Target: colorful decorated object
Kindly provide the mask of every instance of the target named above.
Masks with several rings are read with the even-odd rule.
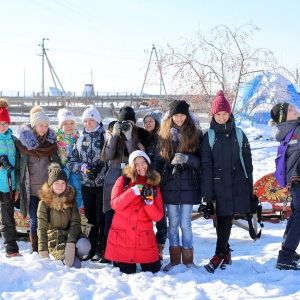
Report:
[[[288,187],[282,188],[276,180],[273,173],[268,173],[270,174],[265,175],[254,183],[254,194],[258,197],[261,202],[267,202],[272,205],[273,213],[285,214],[285,217],[289,217],[290,213],[290,203],[291,199]]]

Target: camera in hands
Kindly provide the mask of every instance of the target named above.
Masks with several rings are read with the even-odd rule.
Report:
[[[88,165],[87,168],[88,172],[87,172],[89,180],[95,180],[100,170],[100,166],[96,165]]]
[[[14,168],[10,163],[8,159],[7,155],[0,155],[0,164],[1,168],[3,166],[8,172],[12,172],[14,169]]]
[[[172,175],[176,178],[179,178],[184,167],[182,164],[175,164],[177,165],[173,165]]]
[[[206,202],[202,202],[199,207],[198,210],[199,213],[203,213],[203,217],[206,219],[210,219],[210,216],[214,214],[214,210],[213,205],[212,203],[208,204]]]
[[[131,126],[130,122],[129,122],[125,120],[118,123],[122,124],[121,125],[121,131],[126,132],[130,130]]]

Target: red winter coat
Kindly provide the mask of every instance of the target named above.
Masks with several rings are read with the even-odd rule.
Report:
[[[116,182],[112,190],[111,197],[111,207],[115,212],[109,232],[105,255],[106,259],[118,262],[131,263],[149,263],[159,261],[158,250],[155,234],[153,228],[153,221],[157,222],[161,220],[163,216],[163,206],[161,194],[159,187],[157,187],[157,194],[154,200],[153,204],[147,206],[140,195],[135,195],[131,187],[137,184],[142,184],[148,187],[149,179],[146,183],[146,178],[142,177],[138,178],[137,182],[130,181],[127,190],[124,192],[124,183],[125,179],[122,175]]]

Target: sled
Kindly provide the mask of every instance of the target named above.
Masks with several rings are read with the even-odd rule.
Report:
[[[283,188],[279,185],[274,176],[274,173],[270,173],[265,175],[255,182],[254,187],[254,194],[258,197],[261,202],[263,207],[262,211],[262,215],[263,219],[270,220],[275,220],[279,221],[289,217],[291,212],[290,204],[291,200],[289,189],[287,187]]]

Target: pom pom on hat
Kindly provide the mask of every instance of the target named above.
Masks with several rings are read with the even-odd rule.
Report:
[[[186,101],[182,100],[176,100],[171,103],[170,102],[169,109],[169,118],[170,118],[174,115],[179,114],[183,114],[188,116],[189,114],[189,105]]]
[[[129,121],[130,120],[136,123],[136,117],[135,112],[133,108],[129,106],[125,106],[121,108],[119,112],[119,121],[123,121],[125,120]]]
[[[7,110],[9,105],[7,100],[5,99],[0,99],[0,122],[5,122],[10,124],[10,116],[8,110]]]
[[[34,106],[30,111],[30,121],[31,127],[35,127],[37,125],[41,123],[46,123],[49,125],[50,125],[50,121],[47,115],[44,111],[42,107],[38,106]]]
[[[57,163],[53,163],[49,165],[48,170],[48,186],[50,187],[56,181],[61,180],[65,181],[65,182],[67,186],[67,181],[68,181],[66,173],[61,168],[59,164]]]
[[[271,109],[270,114],[272,119],[277,123],[281,123],[286,121],[287,120],[287,116],[289,103],[283,102],[277,104]]]
[[[145,114],[143,118],[143,123],[145,120],[145,118],[150,117],[152,117],[160,124],[162,117],[162,112],[158,110],[154,110],[156,111],[152,111]]]
[[[73,112],[65,108],[63,108],[59,110],[57,116],[59,123],[59,127],[61,128],[63,124],[64,121],[71,120],[75,122],[76,125],[76,118]]]
[[[94,119],[98,124],[100,124],[102,120],[100,116],[99,112],[95,106],[92,106],[88,108],[83,112],[82,118],[82,122],[86,121],[84,120],[88,118]]]
[[[133,163],[136,158],[140,156],[145,158],[148,161],[149,165],[151,162],[149,157],[145,152],[140,150],[135,150],[137,151],[133,151],[130,155],[128,161],[129,165],[132,169],[133,165]]]
[[[216,96],[212,104],[211,111],[211,112],[213,116],[217,113],[223,111],[227,112],[230,115],[232,111],[231,112],[231,108],[230,104],[225,97],[224,92],[221,90],[219,90],[216,94]]]

